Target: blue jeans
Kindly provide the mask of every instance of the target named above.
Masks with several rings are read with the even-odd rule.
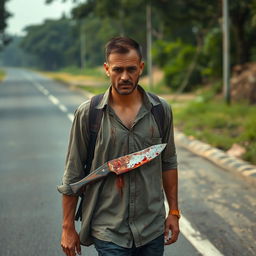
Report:
[[[99,256],[163,256],[164,250],[164,235],[162,235],[148,243],[140,247],[125,248],[117,245],[111,242],[103,241],[96,238],[94,238],[94,244]]]

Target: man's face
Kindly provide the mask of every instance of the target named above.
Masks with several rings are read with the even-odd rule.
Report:
[[[123,95],[129,95],[134,91],[137,86],[139,79],[144,67],[144,62],[141,61],[136,51],[132,49],[127,53],[125,54],[113,53],[109,55],[107,63],[104,64],[104,66],[106,73],[110,78],[111,83],[112,87],[118,94]]]

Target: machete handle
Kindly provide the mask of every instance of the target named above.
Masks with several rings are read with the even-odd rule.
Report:
[[[110,173],[107,163],[105,163],[105,164],[101,166],[94,171],[92,172],[81,180],[77,182],[70,184],[70,186],[71,188],[74,193],[77,193],[81,187],[96,180],[100,179],[104,177],[109,173]]]

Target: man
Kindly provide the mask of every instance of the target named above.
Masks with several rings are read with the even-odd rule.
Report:
[[[79,194],[72,193],[69,184],[84,178],[84,167],[87,154],[89,137],[88,119],[90,100],[79,106],[76,112],[71,131],[63,183],[58,189],[63,195],[63,227],[61,245],[66,255],[71,256],[81,253],[80,244],[87,245],[94,243],[99,255],[109,256],[116,255],[120,256],[135,255],[157,256],[163,255],[164,244],[168,245],[176,241],[179,233],[179,226],[178,221],[179,215],[177,197],[177,169],[176,154],[173,136],[172,114],[166,102],[162,99],[158,102],[138,85],[139,78],[144,68],[140,47],[134,40],[124,37],[118,37],[112,39],[106,46],[106,60],[104,67],[107,75],[110,79],[110,87],[103,97],[97,108],[104,111],[95,147],[95,152],[91,167],[92,171],[109,160],[124,155],[141,150],[149,146],[163,142],[168,144],[160,157],[132,171],[119,176],[112,174],[101,180],[86,186],[80,235],[76,233],[74,221],[75,211]],[[162,139],[150,108],[158,104],[163,104],[165,119]],[[165,192],[170,210],[166,219],[163,188]],[[168,235],[171,230],[171,237]]]

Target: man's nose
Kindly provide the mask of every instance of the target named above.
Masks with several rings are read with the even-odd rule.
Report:
[[[122,74],[121,79],[125,81],[128,80],[129,80],[129,76],[127,71],[126,71],[122,72]]]

